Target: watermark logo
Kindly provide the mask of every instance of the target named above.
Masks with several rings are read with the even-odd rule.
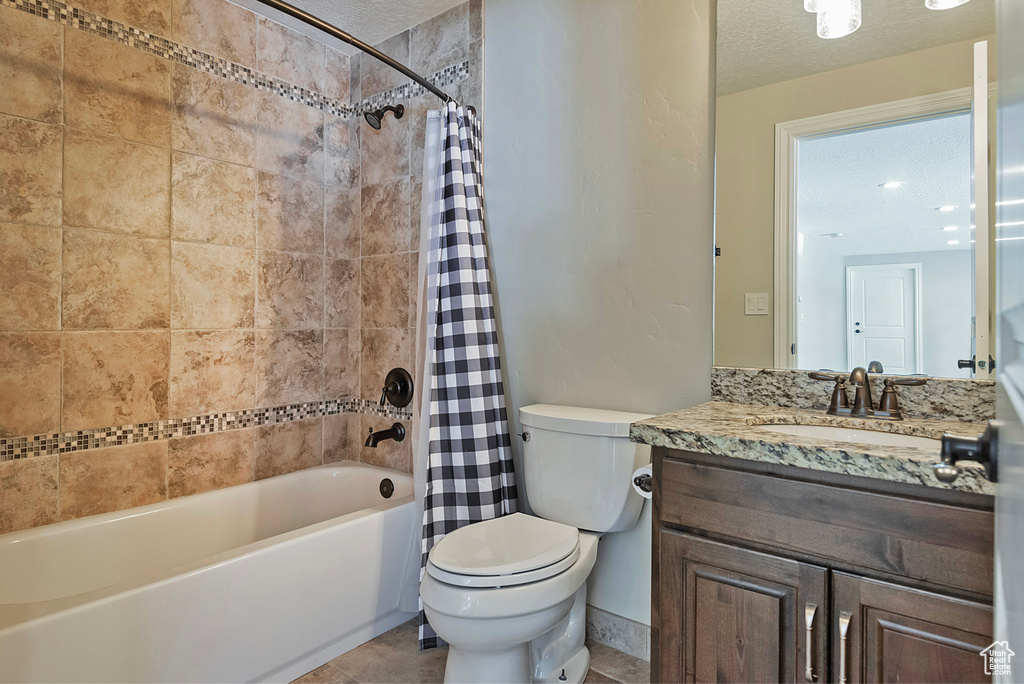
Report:
[[[1015,653],[1010,649],[1007,641],[996,641],[980,652],[980,654],[984,659],[984,668],[985,674],[991,676],[996,675],[1009,676],[1011,673],[1011,660]]]

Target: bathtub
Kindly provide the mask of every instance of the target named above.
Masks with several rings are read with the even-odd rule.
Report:
[[[414,572],[412,546],[416,527],[412,476],[358,464],[340,464],[310,469],[231,488],[0,536],[0,681],[205,682],[288,681],[415,616],[399,610],[399,595],[407,572]],[[395,485],[391,498],[385,498],[379,490],[385,477]]]

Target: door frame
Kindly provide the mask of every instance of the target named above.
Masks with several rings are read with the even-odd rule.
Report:
[[[875,127],[882,124],[911,122],[944,114],[967,113],[971,111],[974,88],[969,87],[778,123],[775,127],[774,296],[774,367],[779,368],[795,368],[795,349],[797,325],[796,307],[793,297],[796,292],[796,270],[795,257],[797,244],[796,215],[797,167],[796,160],[798,140]],[[991,99],[997,95],[997,83],[989,83],[988,95]]]
[[[853,270],[869,271],[876,270],[905,269],[913,271],[914,285],[914,330],[915,360],[914,369],[907,374],[921,374],[923,362],[922,306],[922,263],[893,263],[889,264],[878,264],[846,266],[846,322],[847,328],[846,335],[847,359],[848,367],[854,368],[850,331],[852,327],[852,318],[851,307]]]

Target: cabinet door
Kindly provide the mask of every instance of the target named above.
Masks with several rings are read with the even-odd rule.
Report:
[[[838,572],[834,572],[832,586],[831,634],[833,659],[832,678],[837,682],[988,682],[992,678],[985,674],[985,662],[980,652],[992,642],[992,608],[986,605]],[[845,622],[846,640],[841,638]]]
[[[658,646],[653,674],[659,682],[798,682],[821,680],[826,656],[826,569],[668,530],[660,531]],[[814,610],[810,629],[806,628],[807,610]],[[813,677],[805,680],[808,663]]]

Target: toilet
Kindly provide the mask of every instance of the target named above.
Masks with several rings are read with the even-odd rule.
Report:
[[[449,644],[444,682],[502,683],[517,682],[582,682],[588,672],[590,656],[585,644],[586,581],[595,564],[601,534],[632,529],[638,520],[644,500],[631,486],[632,472],[650,461],[649,447],[628,442],[629,424],[650,417],[644,414],[550,405],[534,405],[521,408],[523,459],[520,480],[535,515],[515,514],[469,525],[444,536],[430,551],[420,590],[425,612],[434,631]]]

